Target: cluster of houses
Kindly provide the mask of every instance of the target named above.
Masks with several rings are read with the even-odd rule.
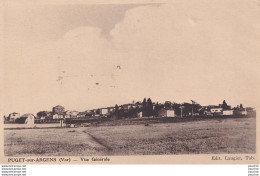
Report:
[[[42,111],[38,112],[36,116],[32,114],[22,114],[14,112],[9,114],[9,116],[5,117],[5,121],[11,122],[15,122],[19,119],[32,119],[44,121],[48,120],[72,119],[85,118],[108,117],[112,115],[117,111],[122,111],[127,112],[131,110],[135,110],[136,116],[134,116],[139,118],[143,117],[143,102],[132,102],[134,103],[124,104],[119,106],[102,108],[97,109],[87,110],[83,112],[66,110],[63,106],[59,105],[52,108],[52,111]],[[223,104],[215,105],[201,106],[198,104],[193,103],[179,104],[173,103],[167,100],[164,104],[152,103],[152,107],[153,111],[156,111],[156,117],[170,117],[203,116],[214,116],[219,115],[224,116],[241,115],[245,115],[255,113],[255,110],[252,108],[243,108],[241,105],[233,108],[231,106],[227,106],[223,107]]]
[[[237,106],[237,107],[230,109],[232,108],[224,109],[220,106],[222,105],[217,106],[213,105],[208,105],[210,106],[206,106],[202,107],[201,111],[206,115],[211,115],[209,116],[216,115],[221,115],[225,116],[230,115],[247,115],[247,111],[250,111],[251,109],[250,110],[242,107]]]
[[[244,108],[239,106],[232,108],[229,105],[228,108],[223,108],[221,103],[220,105],[212,105],[197,107],[192,107],[193,106],[192,104],[190,109],[191,110],[186,110],[184,113],[185,106],[180,105],[178,108],[180,109],[172,108],[164,108],[166,107],[160,108],[160,109],[158,113],[158,117],[182,117],[193,116],[191,117],[200,116],[240,116],[253,115],[256,113],[255,112],[254,108],[248,107],[249,108]]]

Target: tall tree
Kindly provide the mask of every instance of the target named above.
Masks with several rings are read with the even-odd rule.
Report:
[[[115,106],[115,113],[114,111],[115,116],[119,117],[118,116],[119,112],[119,108],[117,104]]]
[[[37,116],[38,118],[45,117],[47,116],[47,112],[45,111],[41,111],[37,113]]]
[[[115,108],[115,112],[118,112],[119,107],[118,106],[116,103]]]
[[[155,104],[155,107],[153,113],[154,116],[158,116],[158,113],[161,107],[160,106],[158,102]]]
[[[192,109],[193,105],[189,103],[186,103],[186,102],[182,104],[183,106],[183,112],[182,110],[183,115],[188,115],[192,113]]]
[[[143,116],[147,116],[147,103],[146,98],[144,98],[142,104]]]
[[[149,98],[148,97],[146,110],[147,116],[151,116],[153,113],[153,104],[151,99]]]
[[[225,100],[224,100],[222,104],[222,108],[225,110],[228,109],[228,106]]]
[[[4,114],[3,119],[3,121],[6,122],[7,120],[6,116]]]

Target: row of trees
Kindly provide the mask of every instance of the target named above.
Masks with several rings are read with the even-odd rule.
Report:
[[[111,114],[111,116],[115,116],[120,118],[125,117],[137,117],[137,113],[140,112],[142,112],[142,116],[146,117],[153,116],[158,116],[159,111],[163,108],[168,109],[172,109],[174,110],[176,115],[190,115],[193,113],[199,113],[202,106],[199,104],[193,101],[192,103],[185,103],[181,104],[177,103],[171,103],[170,101],[166,101],[164,104],[160,104],[157,102],[152,102],[151,98],[145,99],[147,98],[144,98],[141,104],[141,106],[137,106],[137,107],[126,110],[122,108],[121,110],[117,104],[115,107],[115,112]]]

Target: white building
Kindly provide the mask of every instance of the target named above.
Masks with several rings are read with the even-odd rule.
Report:
[[[158,113],[158,116],[161,117],[175,117],[175,111],[171,109],[167,109],[161,108]]]
[[[223,112],[223,115],[233,115],[233,110],[223,110],[222,114]]]
[[[53,119],[60,119],[64,118],[64,115],[58,114],[54,114],[53,117]]]
[[[100,110],[100,114],[103,115],[107,115],[108,113],[108,108],[101,108]]]
[[[25,124],[30,127],[33,127],[34,126],[35,116],[32,114],[25,114],[27,115],[23,115],[23,117],[26,117]]]
[[[211,108],[210,111],[212,113],[221,113],[223,109],[224,108],[217,107],[213,107],[215,108]]]
[[[65,118],[77,118],[79,114],[79,112],[77,111],[66,111],[65,114]]]
[[[242,116],[243,115],[247,115],[247,111],[245,110],[246,111],[241,111]]]
[[[174,117],[175,115],[175,111],[173,110],[167,110],[166,117]]]
[[[137,115],[138,118],[144,117],[142,115],[142,112],[138,112]]]

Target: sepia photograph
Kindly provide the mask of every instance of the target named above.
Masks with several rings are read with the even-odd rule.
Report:
[[[135,162],[135,157],[154,157],[151,162],[160,163],[154,159],[158,156],[173,157],[189,156],[194,157],[207,157],[206,163],[226,161],[259,162],[257,131],[258,127],[257,108],[259,104],[259,78],[260,37],[259,2],[254,0],[222,1],[196,0],[173,0],[168,2],[152,1],[145,1],[137,3],[64,3],[34,3],[6,2],[3,7],[3,56],[1,60],[2,78],[1,118],[3,159],[14,162],[13,157],[88,157],[73,161],[91,160],[108,161],[116,157],[130,156]]]

